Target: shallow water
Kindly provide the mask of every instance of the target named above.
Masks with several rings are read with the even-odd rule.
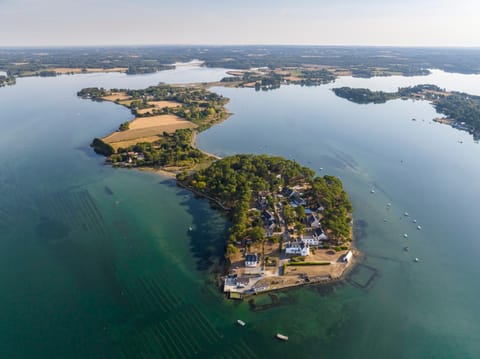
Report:
[[[362,225],[358,246],[368,256],[365,264],[379,272],[372,284],[366,291],[345,287],[336,291],[335,305],[343,307],[337,321],[346,323],[332,332],[336,339],[321,350],[332,356],[349,357],[473,357],[479,350],[476,339],[480,321],[475,311],[476,295],[480,290],[475,278],[479,269],[476,259],[479,245],[475,215],[479,210],[480,196],[480,167],[479,148],[470,135],[430,121],[438,115],[427,102],[397,100],[381,105],[358,105],[336,97],[329,89],[337,84],[313,88],[291,86],[275,91],[258,93],[241,89],[215,89],[232,100],[228,107],[234,114],[229,120],[200,135],[198,141],[200,148],[222,155],[245,152],[277,154],[294,159],[316,170],[318,174],[331,173],[341,178],[354,203],[354,216]],[[316,302],[319,311],[328,310],[333,303]],[[427,83],[443,83],[443,72],[440,78],[429,78]],[[345,78],[343,84],[358,86],[357,80]],[[390,78],[389,86],[395,88],[403,85]],[[473,84],[461,83],[454,88],[462,90]],[[370,80],[376,86],[387,80],[376,78]],[[312,298],[307,310],[314,311],[315,302]],[[295,320],[300,324],[308,320],[306,315]],[[410,247],[409,253],[402,250],[406,246]],[[412,262],[416,256],[420,259],[419,263]],[[474,91],[480,92],[478,81]],[[402,215],[409,211],[409,218]],[[362,80],[364,87],[369,83]]]
[[[478,146],[468,134],[430,121],[436,115],[429,103],[397,100],[383,105],[356,105],[334,96],[329,85],[313,88],[291,86],[267,93],[246,89],[214,89],[230,98],[231,118],[198,136],[200,148],[223,155],[244,152],[283,155],[323,173],[340,175],[353,201],[355,210],[357,245],[368,257],[342,286],[304,288],[276,294],[277,307],[253,312],[247,303],[224,301],[211,281],[210,273],[222,252],[226,220],[205,201],[197,199],[168,181],[150,173],[114,169],[102,165],[103,159],[93,154],[88,145],[92,138],[108,133],[132,116],[127,109],[108,103],[97,103],[76,98],[75,92],[86,86],[123,87],[144,87],[161,81],[182,82],[217,80],[224,76],[224,70],[185,68],[148,75],[99,74],[19,79],[17,85],[1,89],[0,180],[3,195],[0,201],[0,317],[0,353],[8,358],[89,358],[258,357],[353,357],[434,358],[474,357],[478,351],[479,316],[476,310],[479,243],[477,239],[475,214],[480,200]],[[291,337],[288,343],[277,342],[273,337],[278,331]],[[272,303],[269,296],[255,297],[257,305]],[[467,85],[462,75],[456,75],[460,91]],[[235,325],[236,318],[248,322],[244,328]],[[344,79],[342,83],[355,86],[356,79]],[[389,85],[398,87],[395,78],[389,78]],[[417,232],[413,218],[424,228]],[[442,80],[433,75],[428,83]]]

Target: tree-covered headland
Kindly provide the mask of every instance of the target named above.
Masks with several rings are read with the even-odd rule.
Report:
[[[107,140],[95,139],[92,145],[96,152],[107,156],[107,160],[115,165],[134,167],[146,166],[151,167],[172,167],[176,170],[192,170],[199,166],[205,166],[214,161],[212,157],[203,153],[193,146],[196,132],[201,132],[216,123],[223,120],[229,115],[224,106],[229,101],[222,96],[199,87],[187,87],[164,85],[160,85],[136,90],[124,89],[84,88],[76,94],[80,97],[97,101],[111,100],[130,109],[135,118],[147,119],[165,115],[174,115],[193,124],[195,128],[180,128],[173,132],[151,132],[159,138],[154,141],[146,141],[142,139],[125,147],[113,148]],[[123,122],[118,131],[127,132],[130,127],[130,122]],[[157,106],[158,102],[173,105],[171,106]],[[151,131],[157,131],[156,127]]]
[[[261,242],[266,240],[265,220],[258,209],[260,200],[268,212],[273,213],[279,218],[277,231],[283,232],[282,223],[300,233],[305,228],[306,210],[320,210],[320,219],[331,242],[336,246],[347,244],[351,239],[351,219],[352,205],[339,179],[332,176],[316,177],[313,171],[293,161],[282,158],[263,155],[235,155],[217,161],[208,167],[192,174],[184,173],[177,174],[177,180],[183,185],[214,200],[224,208],[228,209],[232,223],[227,246],[227,257],[237,251],[237,246],[242,246],[246,241]],[[293,188],[301,190],[303,203],[295,208],[290,204],[291,200],[284,192]]]
[[[358,104],[383,103],[395,99],[407,99],[424,100],[428,101],[433,105],[437,112],[446,116],[452,126],[470,132],[477,140],[480,136],[480,96],[473,95],[461,92],[451,91],[447,91],[435,85],[426,84],[403,88],[399,88],[396,92],[373,91],[363,88],[358,88],[342,87],[333,89],[336,95]]]

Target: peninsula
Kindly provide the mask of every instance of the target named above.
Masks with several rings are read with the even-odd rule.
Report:
[[[294,84],[304,86],[316,86],[332,82],[340,75],[351,75],[350,71],[329,66],[306,65],[295,67],[281,67],[272,69],[267,68],[227,71],[230,76],[222,79],[219,85],[240,87],[255,88],[256,91],[263,90],[263,91],[276,89],[283,85],[287,85]]]
[[[397,92],[372,91],[364,88],[358,88],[342,87],[333,89],[336,95],[358,104],[383,103],[395,99],[408,99],[429,101],[433,105],[437,112],[442,114],[446,117],[434,119],[434,121],[450,125],[455,128],[466,131],[472,134],[475,140],[480,139],[480,96],[475,96],[470,94],[442,89],[435,85],[426,84],[403,88],[399,88]]]
[[[120,124],[118,131],[102,138],[95,138],[91,144],[96,152],[107,157],[106,161],[114,166],[157,169],[176,176],[177,184],[213,201],[227,213],[231,223],[228,239],[225,243],[225,269],[224,290],[232,298],[242,298],[246,295],[312,283],[327,282],[341,278],[356,253],[352,246],[352,205],[338,178],[332,176],[316,177],[314,171],[293,161],[278,157],[242,154],[221,159],[198,150],[195,146],[195,134],[227,118],[229,114],[224,106],[229,100],[200,86],[182,86],[160,85],[141,90],[89,88],[78,91],[78,96],[96,101],[111,101],[131,109],[134,119]]]
[[[10,76],[6,75],[0,75],[0,87],[9,86],[9,85],[13,85],[17,82],[16,81],[15,77]]]
[[[176,177],[180,185],[213,199],[224,209],[228,211],[232,224],[230,228],[225,254],[228,270],[224,283],[224,290],[232,298],[242,298],[246,295],[311,283],[328,282],[340,278],[349,265],[353,255],[351,246],[352,236],[351,217],[352,205],[338,178],[332,176],[316,177],[313,171],[293,161],[282,158],[263,155],[236,155],[216,161],[209,167],[188,175],[180,174]]]
[[[129,108],[134,116],[133,120],[120,124],[118,131],[102,138],[93,139],[92,146],[97,153],[107,156],[107,161],[115,166],[126,167],[139,167],[160,168],[171,173],[187,170],[191,171],[208,166],[216,157],[203,153],[194,146],[197,132],[205,130],[214,124],[223,120],[230,115],[223,106],[229,101],[223,97],[199,87],[159,85],[140,90],[123,90],[119,89],[107,90],[100,88],[87,88],[76,93],[80,97],[97,101],[112,101],[118,104]]]

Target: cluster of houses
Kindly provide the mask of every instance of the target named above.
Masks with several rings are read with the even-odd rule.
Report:
[[[464,122],[455,121],[452,125],[452,127],[461,130],[471,132],[473,132],[474,128],[473,126],[469,125]]]
[[[301,194],[297,191],[293,189],[289,188],[285,188],[283,191],[283,195],[287,198],[292,206],[293,207],[301,206],[305,206],[307,202],[303,199]]]
[[[245,266],[248,267],[252,268],[253,267],[257,267],[260,262],[260,257],[258,254],[254,253],[255,254],[247,254],[245,260]]]
[[[328,239],[321,226],[319,215],[314,211],[308,208],[305,209],[306,221],[306,229],[304,234],[302,234],[297,238],[286,243],[285,250],[285,254],[308,256],[310,253],[310,247],[322,247],[324,241]],[[302,197],[301,193],[293,189],[286,188],[283,193],[289,200],[289,202],[292,207],[305,206],[306,202]],[[316,210],[320,212],[324,209],[320,207]]]
[[[284,246],[284,253],[287,255],[292,255],[309,256],[311,247],[323,248],[323,243],[329,239],[321,227],[319,212],[323,211],[323,206],[314,211],[305,207],[305,231],[296,238],[288,240]],[[274,212],[268,211],[268,203],[265,196],[261,196],[257,201],[257,205],[261,210],[261,217],[265,227],[267,237],[271,237],[275,231],[279,229],[279,225],[284,225],[284,221],[280,218],[280,224]],[[285,188],[279,196],[287,199],[290,205],[295,208],[299,206],[306,206],[307,204],[301,193],[294,189],[289,188]],[[246,254],[245,267],[256,267],[261,260],[257,254]]]
[[[304,227],[301,231],[294,232],[293,225],[286,226],[285,218],[282,217],[283,209],[281,203],[277,203],[274,207],[267,201],[268,193],[262,194],[257,200],[255,211],[259,210],[267,237],[271,237],[275,233],[283,236],[283,253],[286,257],[291,256],[300,256],[305,257],[309,256],[312,248],[323,248],[328,238],[321,225],[321,212],[325,209],[320,207],[315,210],[310,209],[303,197],[301,193],[293,189],[286,189],[281,194],[277,194],[278,198],[282,198],[282,203],[285,203],[285,198],[291,207],[303,206],[305,215],[301,217]],[[265,268],[260,268],[262,258],[260,254],[251,252],[245,254],[244,268],[239,272],[235,269],[232,273],[227,276],[225,280],[224,291],[229,293],[230,298],[241,299],[244,295],[255,294],[269,289],[268,286],[261,286],[257,285],[258,280],[263,277]],[[349,251],[342,256],[341,259],[347,266],[353,257],[352,251]],[[266,257],[264,265],[269,266],[268,261]],[[277,267],[276,260],[274,266]],[[268,271],[270,276],[272,272]]]
[[[291,254],[304,256],[308,256],[310,253],[310,247],[323,247],[323,242],[327,240],[328,238],[321,227],[318,218],[313,212],[308,218],[307,223],[311,224],[307,229],[305,234],[299,236],[299,238],[290,241],[286,244],[285,249],[285,254]]]
[[[142,161],[146,160],[144,154],[140,152],[128,151],[129,152],[124,152],[120,153],[122,160],[121,162],[117,162],[116,165],[126,167],[136,166],[135,165],[138,161]]]
[[[127,162],[130,163],[134,162],[135,161],[144,161],[145,159],[144,154],[142,153],[130,151],[129,152],[123,153],[122,156],[125,155],[127,156]]]

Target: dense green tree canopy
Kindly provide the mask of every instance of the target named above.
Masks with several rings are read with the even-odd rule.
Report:
[[[248,210],[254,206],[259,197],[267,195],[270,201],[285,187],[292,187],[298,185],[306,185],[309,189],[305,195],[310,206],[323,207],[323,217],[322,222],[331,233],[335,240],[339,242],[350,239],[352,206],[340,180],[334,176],[315,177],[312,170],[302,166],[296,162],[279,157],[274,157],[263,155],[245,155],[231,156],[215,162],[210,166],[189,176],[182,174],[178,178],[186,185],[213,198],[226,207],[231,209],[232,226],[230,232],[230,241],[235,242],[248,237],[253,240],[258,240],[265,236],[258,212]],[[283,215],[287,224],[294,224],[297,220],[305,217],[305,207],[299,206],[297,210],[287,204],[283,209]],[[304,230],[305,226],[299,226],[300,231]]]

